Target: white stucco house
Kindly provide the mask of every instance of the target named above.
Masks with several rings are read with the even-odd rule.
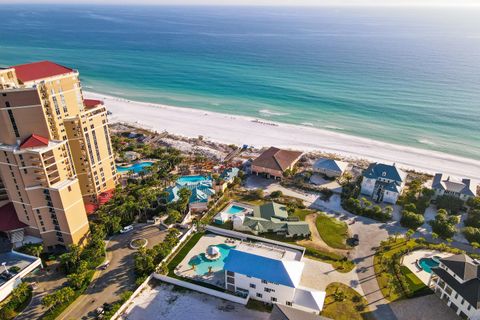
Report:
[[[407,174],[401,170],[397,168],[395,164],[390,165],[379,163],[372,163],[363,173],[363,178],[361,186],[361,193],[371,197],[374,201],[395,204],[405,185],[406,178]]]
[[[465,254],[458,254],[446,258],[440,259],[440,263],[438,267],[432,268],[431,276],[428,284],[439,298],[442,300],[463,319],[480,320],[480,262],[471,258]]]
[[[435,192],[434,198],[445,195],[453,196],[465,201],[470,198],[475,197],[476,192],[475,187],[472,183],[470,179],[465,179],[459,180],[449,177],[451,176],[445,177],[442,173],[437,173],[434,177],[432,184],[432,188]]]
[[[253,299],[272,304],[278,304],[315,314],[319,314],[323,308],[326,293],[301,286],[300,283],[304,267],[302,260],[303,252],[284,247],[263,244],[243,242],[231,250],[225,261],[225,285],[227,290]]]

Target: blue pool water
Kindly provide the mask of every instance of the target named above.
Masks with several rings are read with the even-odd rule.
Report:
[[[231,214],[236,214],[241,212],[246,208],[240,207],[242,206],[232,205],[226,212],[226,213]]]
[[[143,162],[139,163],[136,163],[130,166],[118,166],[116,167],[117,171],[118,172],[122,173],[130,171],[134,171],[132,172],[137,173],[143,172],[146,170],[143,168],[149,167],[154,163],[152,162]]]
[[[207,180],[209,180],[209,178],[201,175],[193,175],[191,176],[186,176],[180,177],[177,181],[177,183],[181,185],[185,184],[189,184],[196,183]]]
[[[419,264],[422,269],[428,273],[432,273],[431,268],[437,267],[439,264],[439,262],[435,261],[431,258],[423,258],[419,260]]]
[[[212,272],[216,272],[222,270],[224,266],[224,261],[229,254],[231,249],[235,248],[235,246],[231,246],[224,244],[214,245],[219,249],[221,256],[219,259],[213,261],[206,259],[205,253],[201,253],[201,254],[194,257],[188,262],[190,266],[196,265],[195,273],[199,275],[203,275],[209,273],[209,267],[212,267]]]

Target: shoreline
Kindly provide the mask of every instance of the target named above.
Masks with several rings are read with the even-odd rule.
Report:
[[[432,174],[439,172],[461,178],[470,178],[476,182],[480,181],[480,160],[471,159],[439,152],[388,143],[307,126],[297,125],[275,122],[253,117],[232,115],[196,109],[164,105],[155,103],[139,102],[104,94],[84,91],[85,97],[103,100],[108,110],[113,113],[109,117],[111,122],[122,122],[160,132],[165,131],[170,133],[193,138],[201,135],[207,140],[229,144],[235,144],[240,146],[245,144],[256,148],[274,146],[281,148],[295,149],[308,152],[313,151],[319,151],[336,154],[346,157],[391,163],[395,163],[400,167]]]

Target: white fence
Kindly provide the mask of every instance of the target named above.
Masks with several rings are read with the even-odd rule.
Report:
[[[131,296],[119,309],[111,318],[113,320],[119,318],[122,313],[125,312],[128,307],[135,297],[146,287],[148,283],[152,278],[154,274],[155,273],[151,273],[146,279],[133,293]],[[181,237],[178,243],[171,251],[160,263],[160,264],[168,260],[172,255],[176,253],[176,251],[188,238],[195,230],[195,227],[192,227]]]
[[[248,303],[249,297],[244,298],[223,292],[208,288],[198,285],[177,279],[164,275],[154,273],[153,278],[172,284],[183,287],[200,292],[213,296],[233,302],[245,305]]]
[[[301,251],[303,255],[305,249],[304,247],[283,242],[272,240],[265,238],[247,234],[235,231],[219,228],[214,226],[209,225],[205,227],[206,230],[220,235],[224,235],[224,236],[237,238],[242,240],[246,240],[250,239],[266,243],[274,244],[274,245],[286,247]]]

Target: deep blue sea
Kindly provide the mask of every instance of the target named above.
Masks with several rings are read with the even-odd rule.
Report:
[[[6,66],[47,59],[76,68],[80,71],[85,90],[95,91],[131,99],[256,117],[274,121],[306,125],[398,144],[445,152],[480,160],[480,9],[390,8],[321,8],[213,7],[17,6],[0,5],[0,65]]]

